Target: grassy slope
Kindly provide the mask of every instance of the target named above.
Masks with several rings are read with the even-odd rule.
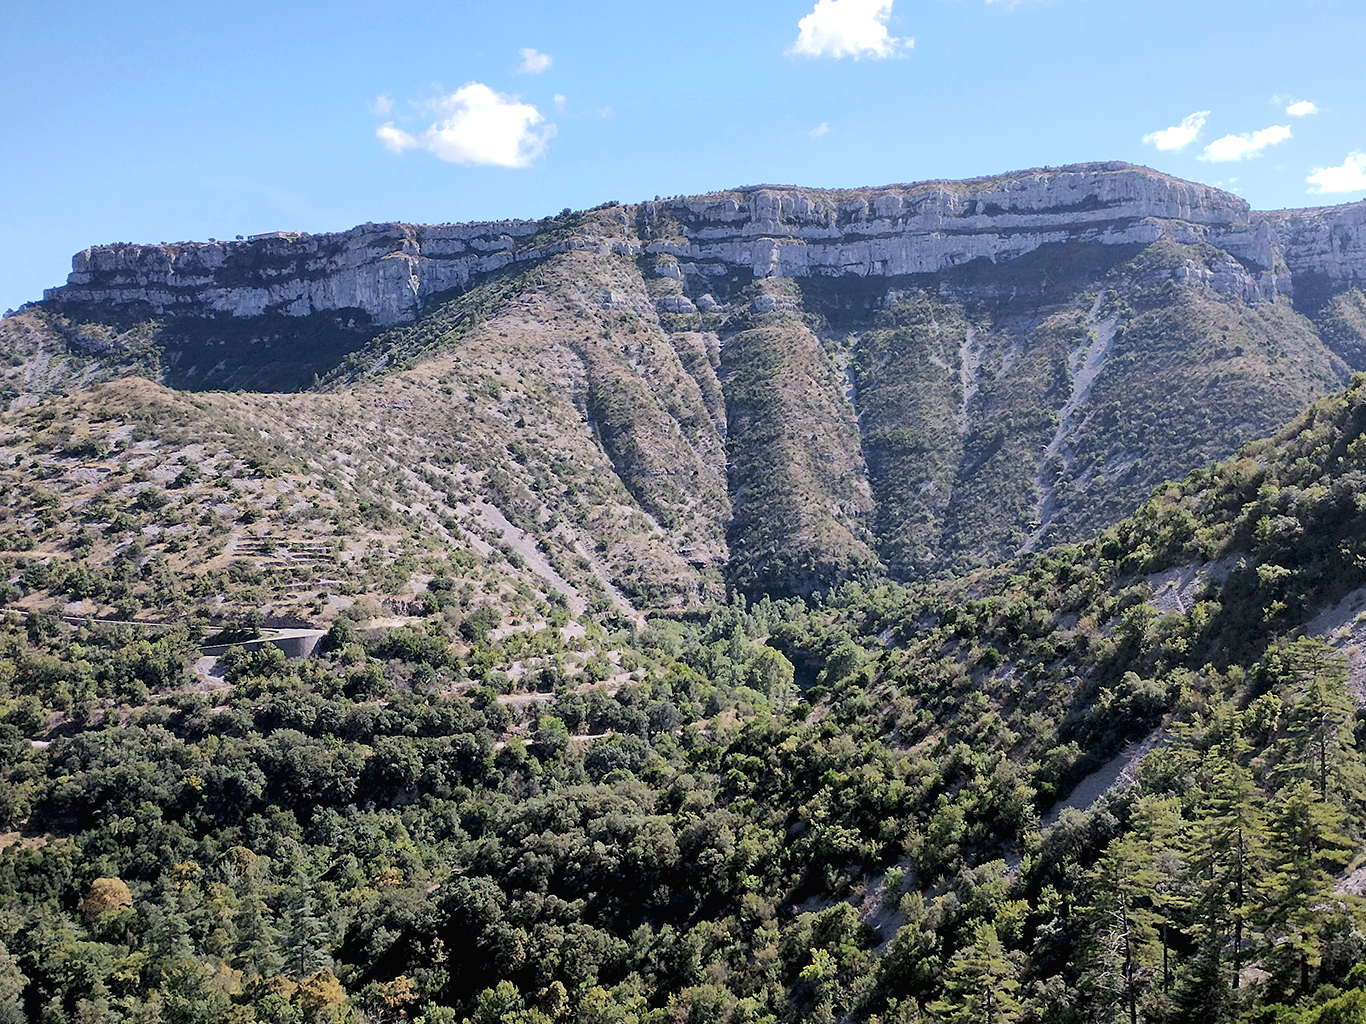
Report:
[[[726,511],[722,441],[697,385],[656,323],[630,261],[571,253],[446,303],[416,326],[387,332],[316,390],[296,394],[245,392],[186,395],[135,378],[7,414],[14,457],[39,459],[23,470],[49,475],[63,505],[54,535],[78,534],[89,517],[81,509],[99,491],[119,513],[136,495],[125,474],[147,475],[144,485],[162,491],[191,461],[202,478],[165,491],[170,500],[137,512],[139,527],[176,526],[172,571],[200,572],[227,559],[213,553],[235,538],[259,556],[258,542],[278,550],[248,561],[265,571],[289,559],[289,544],[315,545],[307,530],[266,500],[246,531],[231,526],[241,512],[273,495],[279,485],[259,482],[266,471],[310,493],[324,489],[349,516],[360,503],[422,549],[513,559],[504,569],[532,591],[563,590],[573,600],[607,608],[617,586],[627,599],[646,606],[698,600],[720,581],[698,572],[723,560]],[[312,560],[283,575],[266,575],[260,601],[276,615],[324,615],[331,564]],[[240,508],[218,510],[225,522],[190,530],[182,521],[234,500]],[[518,562],[543,559],[561,578],[548,583]],[[391,598],[412,598],[422,582],[392,581]],[[76,556],[100,565],[114,551],[98,544]],[[69,557],[41,547],[19,557]],[[128,426],[142,430],[134,447],[122,443]],[[604,309],[601,297],[617,294],[617,305]],[[105,474],[119,484],[87,484]]]
[[[1329,392],[1344,379],[1345,367],[1287,303],[1249,305],[1202,287],[1182,287],[1166,276],[1167,268],[1185,258],[1209,260],[1214,252],[1160,244],[1118,271],[1106,284],[1106,302],[1097,319],[1117,319],[1114,349],[1068,439],[1065,462],[1056,481],[1058,512],[1045,534],[1045,541],[1073,540],[1089,535],[1136,507],[1151,489],[1274,431],[1312,400]]]
[[[358,601],[367,617],[405,614],[428,578],[443,576],[467,583],[467,603],[476,596],[505,604],[510,615],[525,613],[551,593],[546,585],[513,570],[496,551],[489,560],[489,531],[447,531],[430,515],[410,514],[394,505],[403,483],[384,479],[383,466],[353,459],[323,407],[308,410],[235,395],[186,396],[134,377],[6,415],[0,424],[9,468],[3,471],[4,523],[0,546],[11,604],[26,609],[54,607],[70,614],[125,618],[221,621],[264,615],[283,621],[325,620]],[[325,456],[299,439],[305,433],[334,446]]]
[[[963,458],[965,420],[963,406],[962,365],[969,323],[961,307],[924,297],[904,300],[877,325],[859,335],[852,362],[862,434],[862,445],[877,506],[876,527],[880,551],[890,570],[899,577],[912,577],[938,565],[939,545],[956,472]]]
[[[1151,488],[1270,432],[1342,380],[1346,367],[1287,302],[1250,304],[1201,284],[1177,285],[1172,273],[1187,260],[1213,264],[1221,254],[1163,241],[1142,250],[1041,252],[992,270],[973,265],[930,278],[895,282],[803,281],[804,308],[821,316],[827,342],[850,353],[864,454],[875,499],[878,552],[895,575],[906,580],[990,563],[1031,544],[1078,540],[1135,509]]]
[[[1330,297],[1328,302],[1313,316],[1326,344],[1354,370],[1366,370],[1366,296],[1360,288],[1350,288]]]

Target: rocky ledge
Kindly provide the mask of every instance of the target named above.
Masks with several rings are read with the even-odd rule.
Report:
[[[896,276],[933,273],[977,260],[1005,261],[1054,243],[1143,244],[1169,235],[1182,242],[1208,242],[1234,258],[1211,275],[1253,301],[1293,292],[1298,277],[1333,287],[1366,283],[1366,203],[1322,209],[1257,213],[1235,195],[1129,164],[1107,163],[1025,171],[981,179],[843,190],[763,186],[529,221],[445,225],[367,224],[342,233],[314,235],[278,232],[233,242],[95,246],[76,255],[67,285],[46,291],[45,300],[59,307],[87,303],[163,315],[252,317],[272,313],[294,316],[351,310],[380,325],[413,320],[429,297],[465,287],[481,274],[575,249],[656,257],[659,273],[691,278],[749,270],[758,278],[822,275]]]

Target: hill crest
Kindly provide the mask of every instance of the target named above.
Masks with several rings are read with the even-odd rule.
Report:
[[[625,206],[614,204],[544,219],[437,225],[369,224],[329,234],[273,232],[243,240],[94,246],[77,254],[66,285],[46,291],[45,301],[60,308],[91,305],[113,310],[192,316],[338,313],[379,325],[413,321],[439,296],[468,287],[484,275],[570,251],[675,258],[695,305],[709,276],[737,270],[757,278],[856,275],[878,277],[931,274],[983,258],[993,264],[1023,256],[1045,245],[1079,241],[1107,245],[1149,244],[1168,234],[1183,242],[1213,244],[1241,260],[1263,294],[1292,293],[1297,274],[1325,277],[1334,285],[1366,281],[1366,204],[1260,215],[1231,193],[1124,163],[1099,163],[1029,170],[981,178],[852,189],[757,186]]]

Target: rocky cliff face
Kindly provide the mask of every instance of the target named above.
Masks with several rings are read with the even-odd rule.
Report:
[[[892,277],[931,274],[980,259],[999,264],[1057,243],[1149,244],[1167,235],[1185,244],[1207,242],[1233,257],[1225,268],[1208,271],[1212,286],[1259,300],[1290,292],[1300,274],[1339,283],[1366,280],[1366,203],[1330,209],[1259,214],[1233,194],[1125,164],[1095,164],[1015,173],[986,179],[851,190],[821,190],[766,186],[534,221],[428,226],[370,223],[342,233],[318,235],[279,233],[232,242],[98,246],[77,253],[67,285],[47,292],[48,302],[138,308],[161,314],[256,316],[271,313],[299,316],[332,311],[360,311],[380,326],[414,320],[430,297],[466,287],[483,274],[575,249],[658,257],[657,273],[683,280],[686,294],[664,296],[665,312],[687,313],[712,306],[708,279],[740,271],[758,278],[828,276]]]
[[[1125,165],[1108,164],[1027,172],[965,182],[940,182],[854,191],[826,191],[764,187],[640,206],[638,220],[646,251],[749,267],[757,277],[800,277],[815,274],[901,275],[930,274],[983,257],[993,262],[1017,257],[1050,243],[1085,240],[1105,244],[1150,243],[1162,235],[1170,221],[1181,224],[1183,239],[1217,240],[1269,270],[1272,266],[1267,234],[1249,226],[1249,206],[1233,195]]]
[[[1254,214],[1254,220],[1269,229],[1275,246],[1296,278],[1308,282],[1312,281],[1333,289],[1366,285],[1366,201],[1329,208],[1280,211]]]
[[[230,242],[107,245],[89,248],[75,255],[67,286],[48,290],[44,300],[60,305],[79,303],[146,309],[158,314],[257,316],[273,313],[297,317],[329,311],[361,311],[378,325],[413,321],[426,297],[466,287],[476,276],[497,271],[514,262],[536,260],[561,252],[602,246],[601,240],[585,234],[552,239],[554,222],[510,221],[486,224],[423,226],[399,224],[366,224],[341,233],[314,235],[281,231]]]

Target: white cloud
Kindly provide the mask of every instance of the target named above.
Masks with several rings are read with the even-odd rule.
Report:
[[[427,104],[437,120],[416,137],[388,122],[376,129],[376,135],[389,150],[398,153],[414,148],[422,148],[449,162],[518,168],[528,166],[538,158],[555,132],[555,125],[542,125],[544,117],[534,106],[519,102],[517,98],[498,93],[482,83],[471,82],[453,93]]]
[[[613,117],[615,113],[613,106],[603,106],[598,111],[599,116],[604,119]]]
[[[1306,180],[1315,187],[1311,191],[1319,194],[1351,192],[1366,192],[1366,153],[1357,151],[1348,155],[1340,167],[1316,168]]]
[[[419,146],[418,140],[410,134],[394,126],[392,122],[387,122],[376,129],[376,135],[389,150],[396,153],[400,153],[407,149]]]
[[[895,56],[903,49],[914,46],[913,38],[897,39],[889,34],[887,23],[892,10],[893,0],[817,0],[813,11],[800,20],[798,38],[786,52],[790,56],[843,58],[847,56],[880,59]]]
[[[519,51],[523,61],[519,71],[529,74],[539,74],[550,68],[553,62],[551,56],[539,52],[533,48],[523,48]]]
[[[385,115],[391,112],[393,108],[393,101],[385,95],[379,95],[374,101],[371,106],[371,111],[376,114],[381,115]]]
[[[1316,114],[1318,111],[1317,105],[1310,101],[1297,101],[1289,104],[1286,108],[1286,113],[1291,116],[1296,117],[1302,117]]]
[[[555,94],[553,98],[553,102],[557,110],[562,113],[567,109],[567,98],[561,94]]]
[[[1239,135],[1228,135],[1213,142],[1207,146],[1200,159],[1215,162],[1234,161],[1257,156],[1268,147],[1285,141],[1293,137],[1290,128],[1286,126],[1275,125],[1249,134]]]
[[[1210,111],[1198,111],[1186,117],[1178,125],[1144,135],[1143,143],[1151,144],[1164,151],[1179,151],[1195,141],[1207,121]]]
[[[814,139],[828,134],[830,127],[828,122],[823,122],[808,132],[809,136]]]

